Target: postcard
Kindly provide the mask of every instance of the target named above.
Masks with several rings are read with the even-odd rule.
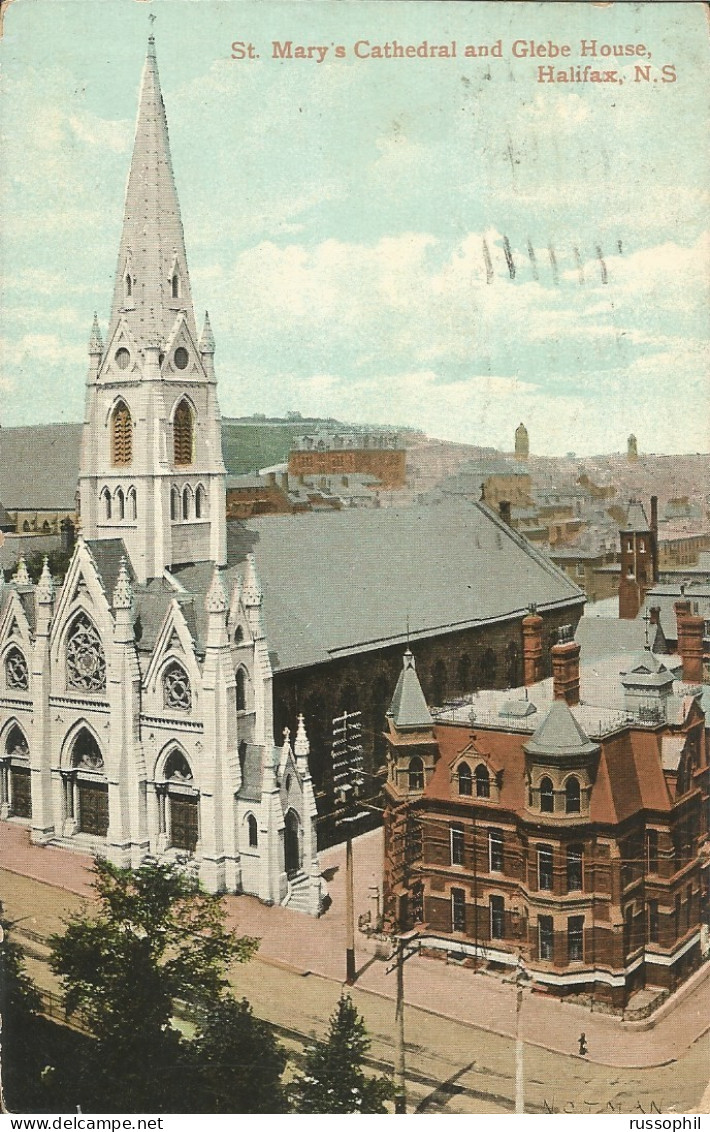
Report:
[[[651,1115],[708,1113],[709,885],[708,881],[710,540],[708,474],[708,23],[705,3],[404,2],[372,0],[12,0],[2,4],[0,213],[0,907],[14,963],[24,963],[33,1052],[22,1072],[3,1033],[3,1107],[9,1112],[166,1113],[166,1129],[184,1112]],[[173,885],[178,899],[219,899],[238,946],[204,920],[190,950],[131,903],[136,883]],[[96,955],[126,958],[123,997],[97,976]],[[327,1073],[338,1040],[350,1049],[352,1077]],[[136,962],[151,940],[153,1000]],[[178,953],[186,989],[159,981]],[[70,1058],[94,1068],[68,1077]]]

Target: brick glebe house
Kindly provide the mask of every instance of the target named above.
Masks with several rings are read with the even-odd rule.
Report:
[[[708,753],[706,723],[708,696],[694,642],[702,627],[686,602],[676,603],[681,657],[657,656],[648,647],[632,657],[608,657],[580,671],[578,644],[564,630],[552,650],[552,679],[541,680],[541,620],[533,611],[523,622],[525,686],[513,691],[480,691],[445,709],[429,711],[408,649],[388,717],[388,773],[386,790],[384,907],[386,927],[416,931],[426,952],[474,967],[512,971],[521,962],[538,987],[560,995],[589,994],[620,1008],[640,986],[674,989],[708,953]]]

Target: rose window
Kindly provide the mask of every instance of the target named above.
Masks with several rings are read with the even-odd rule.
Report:
[[[29,677],[27,663],[23,654],[17,648],[13,648],[8,653],[5,664],[6,672],[6,679],[8,687],[21,690],[27,690],[29,686]]]
[[[68,640],[66,653],[68,685],[81,690],[100,690],[106,688],[106,666],[104,653],[99,634],[87,616],[81,615],[75,623]]]
[[[192,702],[191,689],[189,679],[181,665],[174,663],[167,668],[163,677],[164,703],[166,707],[187,711],[191,708]]]

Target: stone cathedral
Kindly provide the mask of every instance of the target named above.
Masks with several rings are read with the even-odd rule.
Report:
[[[101,853],[120,866],[187,857],[209,891],[245,892],[316,915],[322,908],[322,892],[316,845],[316,805],[309,767],[309,744],[302,715],[293,744],[287,730],[277,746],[273,734],[272,672],[262,615],[263,595],[252,554],[238,572],[226,570],[225,476],[214,364],[215,344],[207,314],[198,335],[153,37],[145,63],[108,332],[104,345],[96,317],[91,334],[79,488],[82,531],[62,585],[57,587],[47,568],[34,586],[22,561],[11,582],[0,581],[0,819],[29,824],[34,843]],[[189,591],[172,567],[191,565]]]

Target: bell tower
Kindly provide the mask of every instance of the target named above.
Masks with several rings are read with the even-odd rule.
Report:
[[[123,539],[139,583],[162,574],[165,568],[187,562],[204,561],[226,564],[225,471],[221,449],[221,425],[214,368],[215,343],[207,313],[198,339],[178,198],[173,175],[165,110],[160,87],[154,38],[151,34],[144,68],[109,324],[105,347],[96,317],[91,331],[79,485],[82,533],[86,539]]]

